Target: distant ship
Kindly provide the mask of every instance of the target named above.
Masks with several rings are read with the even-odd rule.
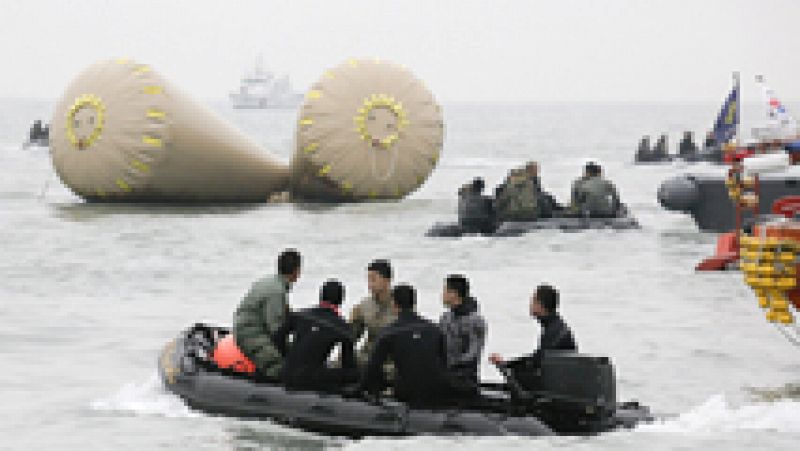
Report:
[[[274,73],[264,69],[259,58],[252,72],[242,77],[239,89],[230,93],[230,98],[235,109],[269,109],[294,108],[298,106],[302,99],[302,95],[294,91],[288,76],[277,77]]]

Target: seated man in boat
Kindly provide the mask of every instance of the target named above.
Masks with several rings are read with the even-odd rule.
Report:
[[[537,162],[533,161],[529,161],[525,167],[525,171],[528,177],[533,183],[538,205],[540,218],[552,218],[555,212],[559,212],[564,209],[549,192],[543,190],[539,174],[539,166]]]
[[[494,231],[495,227],[495,219],[494,206],[492,198],[483,194],[485,184],[483,178],[477,177],[470,183],[464,186],[459,190],[458,213],[459,226],[466,232],[479,233],[490,233]]]
[[[485,320],[479,312],[477,300],[470,293],[469,281],[462,274],[448,275],[444,282],[443,295],[443,304],[449,309],[440,316],[439,325],[445,337],[446,357],[447,370],[454,379],[463,382],[464,387],[470,386],[476,393],[479,386],[480,357],[483,350],[486,336],[487,326]]]
[[[618,217],[622,209],[618,193],[613,183],[602,177],[602,168],[596,162],[590,162],[585,165],[584,175],[573,183],[572,190],[571,213],[580,217],[601,218],[609,218]]]
[[[652,153],[650,145],[650,137],[646,135],[641,139],[637,149],[635,161],[639,162],[647,162],[652,161]]]
[[[687,161],[694,161],[697,159],[697,155],[698,149],[696,145],[693,141],[693,135],[691,131],[685,131],[683,137],[683,138],[679,144],[679,150],[678,152],[680,157]]]
[[[550,350],[562,350],[577,351],[577,346],[570,329],[558,313],[559,295],[558,290],[546,283],[538,286],[531,299],[529,306],[529,313],[541,324],[541,332],[538,349],[533,353],[507,362],[500,354],[492,353],[489,357],[489,361],[495,365],[508,367],[516,373],[520,372],[529,373],[541,366],[542,352]]]
[[[349,326],[341,316],[339,309],[344,298],[345,290],[342,284],[336,280],[329,280],[322,286],[318,306],[289,313],[284,324],[275,334],[274,341],[281,354],[285,357],[283,375],[283,381],[288,388],[326,391],[333,391],[345,384],[357,381],[358,375],[354,354],[352,336]],[[329,356],[336,345],[340,345],[340,353],[342,366],[334,368],[327,365]],[[291,334],[291,344],[286,343]]]
[[[497,188],[495,201],[497,218],[498,222],[519,221],[527,222],[532,221],[536,221],[540,216],[539,190],[536,186],[534,181],[528,175],[525,169],[512,169],[505,181]]]
[[[365,366],[374,345],[383,328],[394,322],[397,318],[396,312],[393,310],[391,288],[393,273],[389,260],[378,259],[371,262],[367,268],[367,281],[369,296],[365,297],[352,309],[349,322],[352,332],[354,343],[358,343],[366,333],[366,338],[364,343],[357,353],[357,360],[360,367]]]
[[[416,294],[414,288],[408,285],[398,285],[392,290],[393,307],[399,317],[396,321],[384,329],[376,343],[369,359],[364,377],[360,385],[360,390],[376,393],[382,390],[385,384],[384,364],[389,358],[394,362],[396,374],[393,385],[395,395],[397,399],[413,405],[435,405],[450,399],[452,394],[446,370],[444,335],[437,325],[415,313]]]
[[[652,151],[652,161],[665,161],[669,160],[669,154],[668,143],[666,134],[662,134],[658,139]]]
[[[273,341],[273,336],[283,324],[288,310],[288,292],[299,277],[301,266],[301,256],[296,250],[288,249],[281,253],[278,259],[278,273],[260,279],[253,284],[250,290],[241,301],[234,315],[234,334],[237,346],[254,363],[259,374],[266,378],[278,380],[283,370],[283,357]]]

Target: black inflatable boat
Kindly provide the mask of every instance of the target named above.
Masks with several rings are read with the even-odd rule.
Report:
[[[414,408],[391,399],[367,399],[357,396],[288,390],[278,384],[260,381],[250,376],[217,367],[211,358],[217,342],[230,333],[226,329],[197,323],[165,346],[159,358],[159,374],[166,388],[183,399],[192,408],[209,413],[240,417],[266,418],[287,425],[325,434],[351,437],[378,436],[440,435],[459,434],[487,436],[509,435],[530,436],[551,435],[555,433],[580,434],[603,432],[620,427],[631,427],[650,418],[648,409],[635,403],[617,405],[613,369],[608,359],[570,354],[546,356],[538,378],[541,390],[526,391],[515,380],[510,384],[483,384],[480,397],[462,405],[433,408]]]
[[[536,230],[558,230],[566,232],[574,232],[599,229],[626,230],[631,229],[639,229],[640,225],[636,219],[630,216],[624,216],[613,218],[554,217],[528,222],[503,222],[493,232],[483,233],[477,230],[466,228],[458,223],[438,223],[431,227],[425,235],[429,237],[460,237],[466,235],[479,235],[503,237],[519,236]]]

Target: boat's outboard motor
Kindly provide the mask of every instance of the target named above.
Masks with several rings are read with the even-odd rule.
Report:
[[[515,377],[522,387],[533,395],[535,411],[538,417],[559,433],[588,432],[597,432],[609,429],[614,423],[617,404],[616,393],[616,384],[613,366],[608,357],[582,355],[572,351],[544,351],[540,369],[529,371],[515,371]]]
[[[665,209],[676,211],[689,212],[697,205],[699,198],[699,190],[696,182],[689,176],[682,175],[668,179],[661,184],[657,194],[659,202]]]

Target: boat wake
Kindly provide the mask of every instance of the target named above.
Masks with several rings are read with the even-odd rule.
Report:
[[[732,405],[723,394],[712,396],[705,402],[674,418],[639,426],[635,431],[642,432],[694,433],[748,431],[768,431],[796,433],[800,431],[800,401],[791,399],[779,399],[773,402],[757,402],[736,406]]]
[[[126,413],[137,415],[147,415],[168,417],[172,418],[181,417],[189,418],[202,416],[203,415],[190,409],[181,399],[165,390],[157,374],[153,373],[146,381],[137,383],[135,382],[126,384],[116,393],[106,398],[96,400],[91,403],[91,408],[98,411]]]

